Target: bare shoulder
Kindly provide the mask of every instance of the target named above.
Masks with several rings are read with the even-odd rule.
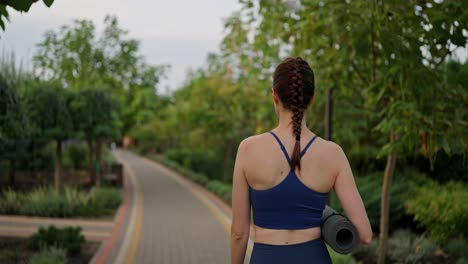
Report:
[[[266,141],[268,140],[266,133],[256,135],[245,138],[239,145],[238,152],[238,154],[247,155],[251,155],[261,150],[262,146],[264,146]]]
[[[319,138],[318,142],[317,142],[319,146],[321,155],[322,157],[328,160],[332,160],[336,161],[341,159],[346,158],[345,154],[341,146],[335,142],[326,140],[322,138]]]

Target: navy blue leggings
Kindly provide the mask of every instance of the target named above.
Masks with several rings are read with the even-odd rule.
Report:
[[[253,251],[250,260],[250,264],[323,264],[328,264],[332,263],[327,249],[321,238],[318,238],[311,241],[297,244],[285,245],[274,245],[258,243],[254,243]]]

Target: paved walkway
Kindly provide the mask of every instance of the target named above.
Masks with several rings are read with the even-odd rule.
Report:
[[[17,216],[0,216],[0,236],[22,236],[27,237],[36,232],[40,226],[47,226],[52,224],[58,226],[81,226],[87,240],[104,242],[90,263],[95,264],[109,263],[168,264],[216,264],[229,263],[229,250],[230,208],[217,197],[200,186],[190,181],[171,170],[159,164],[126,151],[118,150],[114,152],[118,160],[124,164],[125,176],[124,200],[114,220],[100,220],[60,219]],[[249,256],[252,244],[250,243],[247,256]]]
[[[124,165],[133,190],[129,204],[129,213],[118,238],[106,263],[127,263],[196,264],[216,264],[229,263],[229,216],[211,199],[191,183],[158,164],[147,160],[129,152],[119,150],[114,152],[116,156]]]

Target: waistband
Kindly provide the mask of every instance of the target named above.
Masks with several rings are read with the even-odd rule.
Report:
[[[293,244],[278,245],[270,244],[259,243],[255,242],[253,246],[260,249],[264,248],[266,249],[269,248],[304,248],[319,244],[323,243],[321,237],[320,237],[313,240],[299,243]]]

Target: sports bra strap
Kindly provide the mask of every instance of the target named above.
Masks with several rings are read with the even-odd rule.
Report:
[[[301,153],[301,157],[304,156],[311,144],[314,142],[317,137],[317,135],[315,135],[309,142],[306,146],[302,151]]]
[[[287,151],[282,143],[278,137],[273,131],[269,131],[269,133],[273,135],[279,144],[283,152],[287,159],[289,165],[290,163],[291,165],[291,162],[288,154]]]

